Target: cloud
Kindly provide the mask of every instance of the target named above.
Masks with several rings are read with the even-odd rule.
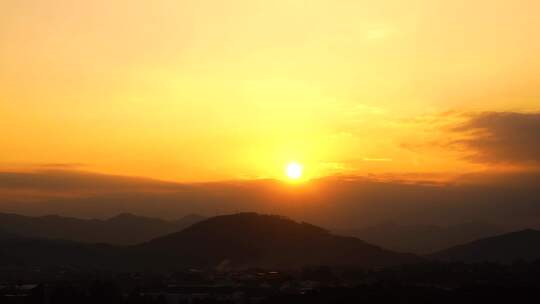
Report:
[[[517,165],[536,164],[540,164],[540,113],[496,112],[486,112],[471,116],[469,120],[454,128],[453,131],[460,133],[466,137],[455,142],[466,149],[469,153],[466,158],[478,163],[501,164],[513,164]]]
[[[362,159],[363,161],[370,162],[391,162],[394,160],[390,158],[374,158],[366,157]]]

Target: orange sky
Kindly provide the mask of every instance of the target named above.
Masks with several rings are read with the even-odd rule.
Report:
[[[471,161],[464,149],[455,149],[448,139],[458,140],[467,135],[452,132],[452,126],[466,121],[471,114],[486,111],[530,112],[539,110],[540,84],[540,2],[536,0],[509,1],[505,0],[450,1],[434,0],[401,1],[301,0],[277,1],[250,0],[136,1],[8,0],[0,2],[0,167],[5,168],[52,166],[102,172],[183,181],[202,181],[243,178],[282,177],[284,164],[294,160],[303,164],[308,177],[342,174],[458,173],[502,166]]]

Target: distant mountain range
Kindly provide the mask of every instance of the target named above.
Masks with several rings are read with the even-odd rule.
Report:
[[[294,268],[310,265],[370,267],[379,267],[415,263],[432,260],[468,262],[495,262],[508,263],[518,260],[540,260],[540,231],[529,229],[482,239],[456,246],[422,257],[417,255],[387,250],[354,237],[347,237],[335,235],[324,229],[307,223],[301,223],[279,216],[250,213],[240,213],[203,219],[198,216],[188,216],[179,221],[165,221],[124,214],[105,220],[83,220],[51,216],[38,217],[34,218],[9,214],[0,214],[0,267],[40,267],[53,266],[87,268],[145,270],[143,269],[169,270],[189,267],[210,268],[264,267],[275,268]],[[117,244],[96,244],[106,242]]]
[[[513,232],[492,237],[481,239],[461,245],[446,249],[429,255],[429,258],[446,261],[473,262],[488,262],[511,263],[519,260],[530,261],[540,259],[540,231],[529,229]]]
[[[181,230],[204,219],[204,217],[197,215],[189,215],[174,221],[169,221],[124,213],[105,220],[93,219],[88,220],[52,215],[36,217],[31,217],[13,214],[0,213],[0,237],[4,234],[16,235],[25,237],[38,238],[60,239],[80,242],[97,243],[106,243],[124,245],[141,243],[157,237]]]
[[[12,261],[13,264],[27,266],[54,266],[95,268],[100,267],[140,269],[171,269],[189,267],[296,267],[311,265],[378,267],[418,262],[422,259],[415,255],[394,252],[377,247],[355,238],[336,236],[321,228],[305,223],[298,223],[282,217],[249,213],[241,213],[232,215],[214,217],[195,224],[183,230],[133,246],[118,246],[82,243],[70,241],[16,237],[0,240],[0,256],[4,257],[4,261]]]
[[[354,236],[376,245],[396,251],[409,252],[417,254],[428,254],[454,246],[462,244],[482,238],[488,237],[500,234],[508,231],[504,228],[500,226],[490,224],[473,222],[458,224],[448,226],[426,225],[406,225],[393,222],[386,222],[380,224],[358,229],[341,231],[341,234]]]
[[[205,219],[205,217],[198,215],[188,215],[176,220],[166,220],[123,213],[107,219],[82,219],[55,215],[39,216],[35,217],[4,213],[0,213],[0,239],[5,235],[16,235],[24,237],[58,239],[92,243],[106,243],[120,245],[132,245],[141,243],[172,233],[177,232]],[[336,234],[356,237],[372,244],[398,252],[408,252],[418,254],[427,254],[478,239],[499,234],[507,231],[498,226],[479,223],[467,223],[445,227],[430,225],[402,225],[390,222],[354,230],[338,230]]]

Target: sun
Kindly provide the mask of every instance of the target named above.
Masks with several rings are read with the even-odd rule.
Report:
[[[297,180],[301,178],[302,176],[303,170],[303,166],[300,164],[296,162],[291,162],[286,165],[285,172],[288,178],[292,180]]]

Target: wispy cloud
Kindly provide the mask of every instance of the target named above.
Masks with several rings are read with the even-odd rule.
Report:
[[[378,158],[366,157],[361,160],[368,162],[392,162],[393,160],[394,159],[388,158]]]
[[[70,169],[78,169],[83,168],[87,165],[83,163],[47,163],[45,164],[41,164],[37,166],[39,167],[49,169],[57,169],[61,170],[61,169],[65,170]]]

